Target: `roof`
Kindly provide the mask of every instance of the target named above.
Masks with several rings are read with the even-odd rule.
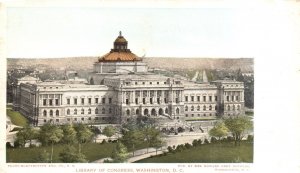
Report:
[[[104,62],[111,61],[141,61],[141,58],[140,58],[134,54],[130,52],[110,52],[106,54],[98,59],[99,63],[100,62],[106,61]]]
[[[115,42],[120,43],[127,43],[127,41],[124,37],[120,35],[120,36],[117,37],[115,41]]]

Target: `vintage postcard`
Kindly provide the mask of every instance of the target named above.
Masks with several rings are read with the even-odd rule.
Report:
[[[3,138],[1,172],[12,172],[25,171],[32,172],[49,171],[82,173],[87,172],[116,172],[120,173],[157,172],[178,173],[201,172],[281,172],[285,169],[289,172],[300,171],[299,159],[300,150],[296,147],[300,142],[296,128],[298,120],[296,106],[299,93],[296,89],[299,83],[288,84],[299,77],[299,64],[297,46],[299,39],[296,29],[300,26],[296,19],[299,15],[297,2],[268,2],[243,4],[207,1],[175,1],[153,2],[113,1],[107,2],[93,1],[72,3],[71,1],[53,2],[20,1],[13,3],[1,3],[1,12],[4,36],[2,42],[5,47],[1,61],[4,69],[1,84],[6,95],[2,99],[3,129],[0,134]],[[274,102],[273,95],[279,88],[284,89],[286,94],[279,94],[278,100],[288,99],[290,103]],[[285,154],[277,148],[285,144]],[[282,111],[293,104],[295,108]],[[281,88],[279,81],[287,84]]]

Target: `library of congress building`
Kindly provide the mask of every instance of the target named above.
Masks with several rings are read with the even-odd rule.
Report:
[[[144,116],[156,118],[164,122],[182,122],[203,120],[242,115],[244,114],[244,83],[232,80],[220,80],[208,82],[204,73],[202,82],[197,82],[189,80],[184,77],[176,76],[171,77],[148,71],[147,64],[143,62],[142,58],[138,57],[128,49],[128,43],[121,33],[114,42],[113,48],[106,54],[98,58],[94,64],[94,69],[87,79],[83,80],[77,77],[67,80],[41,81],[36,78],[28,76],[19,79],[15,85],[13,91],[14,98],[13,107],[27,117],[33,125],[40,126],[46,123],[62,124],[71,123],[116,124],[121,124],[139,116]]]

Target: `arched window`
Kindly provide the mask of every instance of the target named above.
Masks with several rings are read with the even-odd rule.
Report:
[[[67,115],[70,115],[70,109],[67,109]]]
[[[145,109],[144,111],[144,115],[148,115],[148,109]]]
[[[139,115],[139,109],[136,109],[136,115]]]
[[[77,109],[74,109],[74,115],[77,115]]]
[[[212,105],[210,105],[209,108],[209,110],[212,110]]]
[[[178,115],[180,111],[179,108],[176,108],[176,114]]]
[[[197,109],[197,111],[200,111],[200,106],[198,104]]]
[[[227,108],[228,111],[230,111],[230,105],[228,105]]]
[[[59,110],[56,110],[56,116],[59,116]]]
[[[129,116],[130,114],[130,110],[128,108],[126,111],[126,115]]]
[[[105,114],[105,108],[102,108],[102,114]]]
[[[194,106],[191,106],[191,111],[194,111]]]
[[[84,114],[84,109],[82,107],[81,112],[81,114]]]
[[[53,116],[53,110],[50,110],[50,116]]]
[[[98,114],[98,108],[95,109],[95,114]]]
[[[91,114],[91,108],[88,109],[88,114]]]
[[[47,116],[47,111],[45,109],[43,112],[44,117],[45,116]]]
[[[206,105],[204,105],[203,108],[204,111],[206,111]]]
[[[188,111],[188,106],[185,106],[185,111]]]

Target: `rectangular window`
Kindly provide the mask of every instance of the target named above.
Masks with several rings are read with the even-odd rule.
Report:
[[[209,96],[209,102],[212,102],[212,96]]]
[[[176,98],[176,103],[179,103],[179,98]]]
[[[106,100],[105,98],[102,98],[102,104],[105,104]]]
[[[53,100],[51,98],[49,101],[49,105],[52,106],[53,104]]]
[[[129,105],[129,99],[126,99],[126,104]]]
[[[135,98],[135,104],[138,104],[138,98]]]
[[[95,103],[98,104],[98,98],[95,98]]]
[[[234,96],[233,95],[231,99],[233,99],[230,101],[234,101]]]
[[[191,96],[191,100],[193,103],[194,99],[194,96]]]
[[[203,102],[206,102],[206,96],[203,96]]]
[[[185,96],[185,101],[188,102],[188,96]]]
[[[153,104],[153,98],[150,98],[150,104]]]
[[[229,101],[229,96],[227,96],[226,99],[226,101]]]
[[[157,103],[160,104],[160,98],[157,98]]]
[[[84,98],[81,98],[81,104],[84,104]]]
[[[113,103],[112,102],[112,98],[109,98],[109,104]]]
[[[215,101],[218,101],[218,97],[216,95],[215,97]]]
[[[167,98],[164,98],[164,102],[167,103]]]
[[[143,98],[143,104],[146,104],[146,98]]]
[[[47,99],[43,99],[43,105],[45,106],[47,103]]]
[[[59,100],[57,99],[55,99],[55,105],[59,105]]]
[[[88,98],[88,104],[91,104],[91,98]]]
[[[200,102],[200,96],[197,96],[197,101]]]
[[[74,104],[77,105],[77,98],[74,98]]]
[[[67,104],[70,105],[70,99],[67,99]]]
[[[236,101],[239,101],[239,96],[236,96]]]

